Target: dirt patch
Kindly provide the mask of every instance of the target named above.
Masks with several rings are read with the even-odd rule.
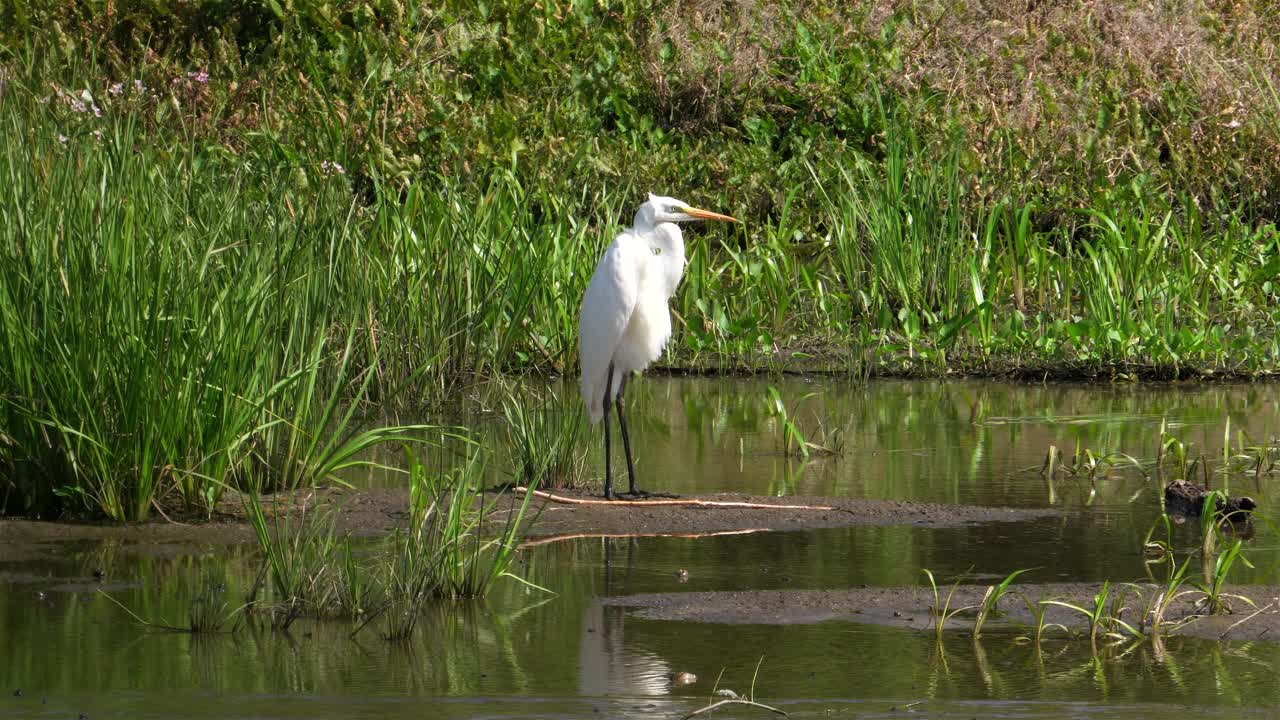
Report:
[[[647,619],[741,624],[784,624],[847,621],[932,631],[932,589],[927,587],[869,587],[841,590],[800,590],[672,593],[612,597],[601,600],[608,605],[632,608],[632,615]],[[1269,639],[1280,641],[1280,586],[1232,586],[1223,592],[1249,599],[1228,598],[1232,613],[1203,616],[1196,604],[1204,595],[1194,590],[1180,595],[1164,613],[1167,633],[1218,639]],[[1053,599],[1091,608],[1101,584],[1056,583],[1036,585],[1015,585],[999,604],[1000,615],[987,618],[983,633],[1002,628],[1025,628],[1034,624],[1033,616],[1016,593],[1025,594],[1032,602]],[[1150,584],[1112,586],[1111,596],[1117,603],[1107,611],[1134,627],[1150,623],[1150,612],[1161,588]],[[1087,620],[1079,613],[1064,607],[1050,606],[1045,614],[1047,623],[1060,623],[1074,630],[1087,629]],[[986,585],[958,586],[949,604],[952,610],[980,605]],[[968,610],[947,621],[945,628],[966,633],[972,630],[976,610]],[[951,588],[939,588],[944,598]],[[1052,629],[1047,637],[1062,634]]]
[[[526,521],[530,538],[550,539],[557,536],[707,534],[734,531],[793,530],[856,526],[916,525],[938,527],[983,522],[1025,520],[1057,514],[1054,510],[1018,509],[824,497],[773,497],[738,494],[697,495],[700,500],[755,503],[768,506],[822,505],[831,509],[818,510],[772,507],[765,508],[601,505],[568,505],[533,499]],[[212,518],[155,519],[141,524],[74,523],[0,519],[0,544],[26,544],[56,541],[115,539],[133,543],[156,544],[183,543],[235,544],[254,540],[240,498],[229,492]],[[358,537],[381,536],[404,524],[409,493],[402,489],[326,489],[279,496],[263,501],[268,513],[298,517],[304,508],[313,518],[316,510],[335,512],[338,532]],[[496,500],[497,508],[488,521],[490,528],[500,528],[521,499],[513,494],[488,494],[487,500]],[[593,497],[582,493],[558,493],[570,498],[587,499]]]

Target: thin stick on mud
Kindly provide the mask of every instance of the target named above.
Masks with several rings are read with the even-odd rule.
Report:
[[[687,720],[696,716],[713,711],[723,706],[730,705],[743,705],[763,709],[782,716],[787,716],[786,712],[770,706],[750,700],[740,699],[725,699],[699,709],[693,711],[682,717],[682,720]]]
[[[746,528],[748,529],[705,532],[699,533],[664,533],[660,532],[648,533],[574,533],[555,535],[551,535],[524,541],[518,547],[522,549],[561,541],[579,539],[608,539],[654,537],[668,537],[694,539],[732,535],[742,535],[768,531],[768,528]]]
[[[1276,600],[1258,608],[1251,614],[1234,623],[1218,636],[1219,641],[1223,639],[1237,627],[1244,623],[1265,612],[1276,604]]]
[[[532,490],[522,485],[513,489],[517,493],[529,493],[556,503],[576,505],[635,506],[684,506],[732,508],[831,511],[840,509],[832,506],[759,503],[736,501],[718,501],[695,499],[625,500],[609,500],[565,497],[544,491]]]

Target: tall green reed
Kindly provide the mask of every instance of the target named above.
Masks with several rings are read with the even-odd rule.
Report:
[[[0,201],[5,250],[0,253],[0,397],[5,440],[0,446],[0,479],[17,510],[36,514],[92,512],[118,520],[139,520],[160,505],[207,513],[228,487],[271,489],[321,483],[375,444],[405,437],[405,429],[363,429],[365,407],[380,362],[377,349],[361,353],[357,339],[369,321],[349,301],[368,286],[361,278],[363,244],[345,188],[323,181],[310,188],[311,202],[294,201],[299,190],[294,174],[281,169],[257,178],[216,154],[169,154],[147,142],[127,115],[108,127],[110,134],[59,139],[50,111],[6,103],[0,121],[9,130],[0,144],[0,167],[14,187]]]

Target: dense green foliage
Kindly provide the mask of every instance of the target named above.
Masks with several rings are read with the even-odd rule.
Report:
[[[56,508],[58,497],[123,518],[143,517],[156,499],[206,510],[229,485],[300,486],[323,478],[378,436],[356,436],[347,409],[375,399],[435,408],[475,379],[507,371],[574,371],[577,305],[597,256],[647,190],[675,195],[743,218],[741,229],[693,230],[688,280],[673,303],[677,317],[671,364],[741,368],[826,367],[873,373],[1028,370],[1270,373],[1280,355],[1275,181],[1280,177],[1280,97],[1272,57],[1280,25],[1269,3],[1119,3],[1026,9],[1026,4],[669,2],[416,3],[380,0],[155,3],[21,0],[0,8],[0,396],[0,477],[15,494],[8,509]]]

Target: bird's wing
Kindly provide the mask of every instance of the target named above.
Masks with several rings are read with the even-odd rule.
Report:
[[[628,244],[629,235],[624,233],[616,239],[598,263],[584,296],[581,310],[579,332],[579,353],[582,372],[581,386],[583,399],[587,406],[591,423],[596,422],[603,417],[603,403],[608,367],[638,301],[642,256],[638,256]],[[618,378],[615,378],[615,394]]]

